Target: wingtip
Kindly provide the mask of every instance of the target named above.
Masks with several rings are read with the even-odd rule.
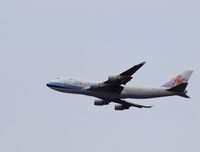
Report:
[[[149,106],[143,106],[143,108],[151,108],[155,105],[151,105]]]
[[[155,105],[150,105],[152,106],[148,106],[145,108],[151,108]]]
[[[146,64],[146,61],[145,61],[141,63],[142,65]]]
[[[147,63],[146,62],[145,60],[144,62],[142,62],[137,65],[142,66]]]
[[[151,105],[150,108],[154,107],[154,105]]]

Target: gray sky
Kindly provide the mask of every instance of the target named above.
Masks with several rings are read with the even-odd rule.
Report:
[[[121,1],[111,0],[92,1],[88,0],[83,1],[79,0],[70,1],[62,0],[36,0],[32,1],[22,0],[15,1],[9,0],[2,0],[0,4],[0,48],[1,52],[0,61],[1,76],[0,125],[0,151],[7,152],[53,152],[57,151],[62,152],[70,151],[74,152],[93,151],[98,152],[107,151],[120,152],[128,151],[153,152],[158,151],[167,152],[172,151],[191,152],[199,152],[200,128],[199,74],[200,26],[200,2],[196,0],[125,0]],[[113,110],[114,104],[102,107],[93,106],[94,98],[60,93],[51,90],[45,86],[47,82],[58,77],[76,78],[81,80],[104,81],[108,75],[117,74],[130,67],[143,61],[147,61],[146,65],[136,73],[129,85],[139,84],[160,86],[174,76],[187,69],[192,69],[196,72],[192,76],[188,88],[191,99],[186,99],[178,97],[171,97],[147,100],[128,100],[138,103],[155,106],[151,109],[140,109],[132,108],[128,111],[118,112]]]

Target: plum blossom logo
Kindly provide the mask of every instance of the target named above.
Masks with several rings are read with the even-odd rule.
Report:
[[[172,80],[173,87],[174,86],[175,86],[179,85],[183,83],[186,83],[187,81],[187,79],[186,79],[180,75],[177,76],[177,77]]]

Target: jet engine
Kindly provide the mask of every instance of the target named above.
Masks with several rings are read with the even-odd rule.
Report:
[[[120,79],[121,81],[121,76],[109,76],[108,79],[108,81],[114,83],[119,81]]]
[[[115,83],[113,84],[117,83],[116,84],[120,83],[124,84],[131,80],[132,78],[133,77],[121,76],[123,75],[120,75],[116,76],[110,76],[109,75],[108,80],[110,83]]]
[[[129,109],[129,106],[121,105],[115,105],[115,110],[122,110],[120,111],[124,110]]]
[[[100,100],[95,100],[94,103],[94,105],[99,106],[108,105],[109,103],[109,102],[104,100],[98,99]]]

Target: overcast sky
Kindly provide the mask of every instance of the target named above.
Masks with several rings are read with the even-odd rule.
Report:
[[[113,152],[138,151],[143,152],[167,152],[171,151],[186,152],[200,152],[200,146],[200,99],[199,89],[200,41],[200,0],[194,0],[116,0],[103,0],[99,1],[91,0],[34,0],[30,1],[24,0],[1,0],[0,5],[0,67],[1,73],[0,118],[0,151],[5,152],[58,152],[104,152],[108,151]],[[46,87],[46,83],[58,77],[74,78],[84,80],[100,82],[106,80],[108,75],[117,74],[130,67],[144,61],[148,62],[134,76],[129,85],[137,84],[155,86],[160,86],[176,75],[187,69],[191,69],[195,71],[190,80],[188,92],[192,99],[187,99],[179,97],[170,97],[146,100],[127,100],[138,104],[155,105],[150,109],[140,109],[134,108],[120,112],[114,111],[114,103],[100,108],[93,105],[95,98],[59,93]]]

